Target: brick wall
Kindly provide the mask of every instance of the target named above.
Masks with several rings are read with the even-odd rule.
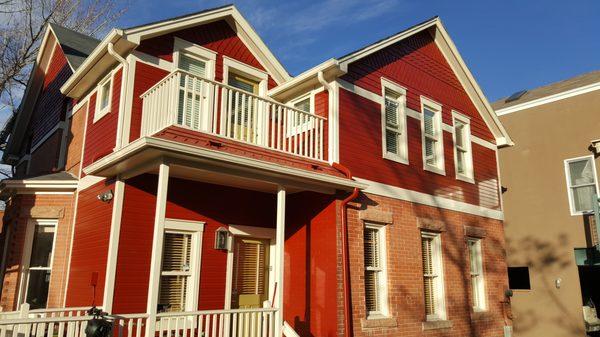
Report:
[[[5,230],[9,227],[9,245],[6,258],[6,270],[0,300],[0,305],[5,311],[16,310],[19,291],[19,286],[21,275],[20,270],[22,262],[23,250],[28,220],[33,219],[58,219],[55,241],[54,252],[48,299],[48,307],[61,307],[64,299],[70,242],[72,231],[73,204],[74,199],[72,194],[24,194],[13,197],[8,201],[4,221],[6,225]]]
[[[507,287],[507,283],[503,226],[501,221],[476,216],[379,196],[362,194],[356,202],[351,204],[348,210],[349,239],[353,324],[355,336],[499,336],[503,336],[504,314],[504,291]],[[388,292],[389,308],[391,319],[377,322],[366,322],[364,286],[363,228],[365,219],[378,222],[392,222],[386,225],[387,251]],[[423,294],[423,280],[421,256],[420,233],[424,224],[433,224],[438,227],[442,226],[441,238],[447,317],[452,327],[424,331],[425,312]],[[474,313],[472,309],[471,289],[466,241],[466,231],[483,234],[482,245],[488,311],[483,313]]]

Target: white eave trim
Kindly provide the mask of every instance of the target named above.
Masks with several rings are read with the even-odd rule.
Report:
[[[24,179],[22,180],[9,180],[5,181],[0,184],[0,189],[3,193],[6,190],[76,190],[78,185],[78,180],[32,180]]]
[[[600,90],[600,82],[596,82],[591,84],[544,97],[522,103],[508,107],[496,110],[496,114],[500,116],[541,105],[572,97],[575,96],[591,92],[596,90]]]
[[[339,68],[341,73],[345,73],[347,69],[343,69],[337,59],[332,58],[328,60],[308,70],[307,70],[281,85],[278,86],[268,91],[268,96],[273,97],[278,95],[288,90],[292,90],[300,84],[312,78],[316,78],[318,73],[322,71],[325,72],[331,69],[335,68]]]
[[[193,156],[199,158],[205,158],[228,164],[232,164],[262,170],[269,173],[307,179],[318,182],[348,188],[357,188],[364,189],[366,185],[356,181],[321,173],[316,173],[305,170],[259,160],[251,158],[213,150],[201,148],[194,146],[174,141],[153,137],[143,137],[131,143],[121,150],[113,153],[82,169],[86,175],[96,174],[102,170],[137,153],[145,148],[153,148],[175,154],[183,154]]]

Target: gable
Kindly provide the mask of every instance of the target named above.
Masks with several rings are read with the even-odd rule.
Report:
[[[261,70],[266,71],[263,66],[228,23],[224,20],[220,20],[202,25],[173,32],[142,41],[137,49],[139,51],[162,59],[171,62],[173,61],[174,41],[176,37],[217,52],[217,56],[215,74],[215,80],[220,81],[223,79],[223,55],[232,58]],[[272,76],[269,74],[269,89],[277,85]]]
[[[381,77],[387,78],[407,88],[407,107],[416,111],[421,111],[420,95],[441,103],[443,107],[443,122],[452,126],[452,109],[470,117],[472,132],[475,136],[495,143],[495,138],[455,73],[429,32],[425,30],[408,37],[348,64],[348,73],[340,78],[344,80],[378,95],[381,93]]]

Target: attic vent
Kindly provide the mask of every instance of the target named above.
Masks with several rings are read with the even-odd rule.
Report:
[[[527,90],[522,90],[514,93],[505,100],[505,103],[507,103],[518,100],[520,98],[526,93],[527,93]]]

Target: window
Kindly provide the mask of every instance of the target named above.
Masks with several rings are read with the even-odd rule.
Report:
[[[56,227],[57,223],[56,220],[32,220],[28,226],[26,242],[28,247],[29,255],[25,257],[25,275],[24,294],[21,301],[29,304],[31,309],[39,309],[46,308],[47,304],[49,285],[51,273]]]
[[[422,140],[424,169],[430,171],[440,174],[445,174],[444,163],[443,138],[442,129],[442,121],[441,116],[442,110],[441,105],[423,97],[421,98],[422,110]]]
[[[198,94],[198,88],[201,88],[203,80],[206,76],[207,65],[206,61],[188,54],[180,53],[177,64],[179,69],[185,72],[180,79],[179,95],[178,114],[178,124],[197,129],[199,129],[202,112],[206,110],[206,106],[207,100],[204,100],[204,104],[201,104],[202,97]]]
[[[385,228],[382,226],[367,224],[364,230],[364,255],[365,277],[365,302],[368,317],[386,316],[388,314],[387,303],[387,287],[385,237]]]
[[[310,130],[313,126],[313,119],[307,114],[314,114],[314,95],[311,93],[301,97],[290,102],[289,105],[296,109],[308,113],[304,114],[300,113],[293,110],[289,110],[288,117],[288,128],[287,137],[291,136]]]
[[[165,230],[163,238],[162,256],[160,273],[157,308],[157,312],[176,312],[194,310],[197,306],[201,252],[201,241],[203,229],[203,223],[198,222],[180,221],[166,219],[165,224]]]
[[[470,274],[472,289],[473,307],[474,311],[483,311],[486,309],[485,286],[483,271],[483,267],[481,243],[481,239],[469,238],[467,241],[470,265]]]
[[[471,146],[470,121],[467,117],[453,112],[454,134],[454,148],[455,164],[456,178],[462,180],[473,183],[474,180]]]
[[[439,320],[443,320],[446,318],[445,307],[444,288],[442,268],[441,243],[440,234],[428,233],[423,232],[421,240],[422,246],[422,257],[424,285],[424,294],[426,318],[428,321]]]
[[[112,91],[112,74],[109,74],[99,83],[97,91],[96,104],[96,110],[94,114],[93,122],[95,123],[103,117],[110,112],[111,105]]]
[[[406,106],[406,90],[392,82],[382,78],[382,86],[384,101],[382,108],[382,133],[383,155],[384,158],[397,161],[403,163],[408,164],[408,153],[405,110]]]
[[[587,212],[592,211],[592,196],[597,193],[598,187],[597,185],[595,164],[593,156],[587,156],[564,161],[567,180],[568,191],[571,213],[573,215],[578,215]]]
[[[508,267],[509,288],[513,290],[531,290],[529,271],[529,267]]]

